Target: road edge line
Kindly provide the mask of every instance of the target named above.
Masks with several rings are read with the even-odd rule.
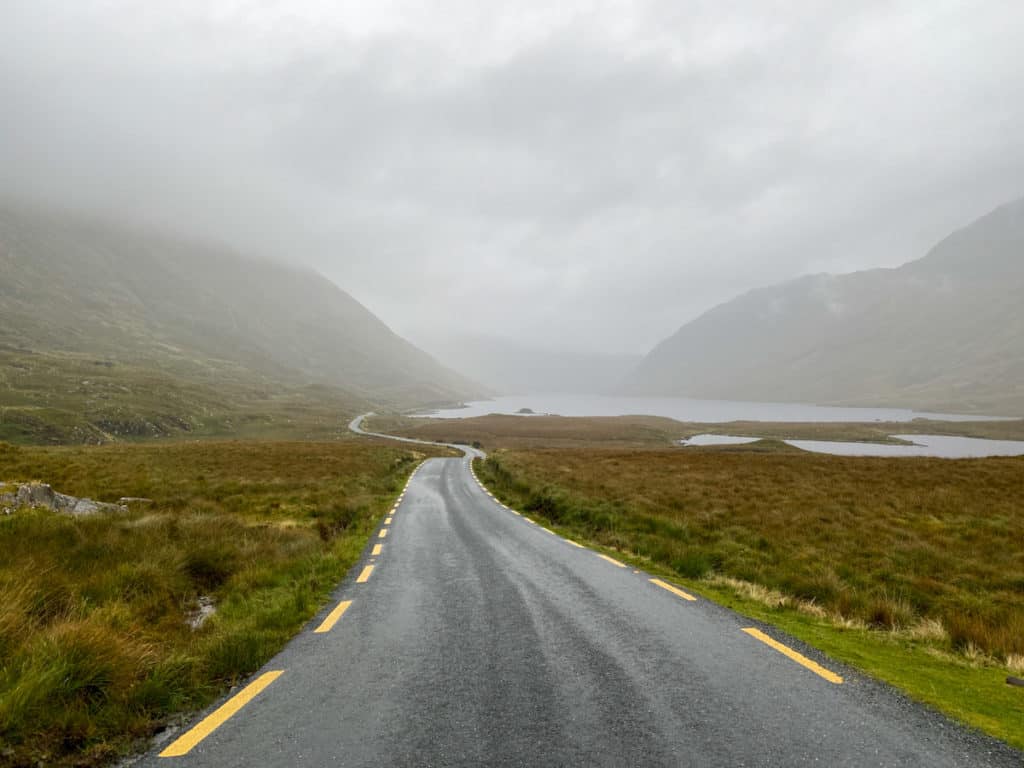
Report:
[[[757,628],[748,627],[742,629],[743,632],[766,645],[800,665],[811,671],[832,684],[841,685],[845,681],[842,677],[820,665],[816,662],[776,640]]]
[[[273,670],[265,673],[252,682],[173,742],[159,754],[160,758],[183,757],[219,728],[283,674],[285,670]]]

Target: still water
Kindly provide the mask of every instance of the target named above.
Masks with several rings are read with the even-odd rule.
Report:
[[[551,414],[565,416],[601,416],[644,415],[661,416],[688,422],[719,423],[742,420],[784,422],[860,422],[883,421],[906,422],[918,417],[948,421],[985,420],[991,417],[928,413],[901,409],[837,407],[784,403],[771,403],[691,399],[548,394],[543,395],[503,396],[488,400],[469,402],[464,407],[444,409],[422,414],[440,418],[464,418],[494,414],[514,414],[525,408],[539,414]]]
[[[998,456],[1024,456],[1024,441],[1005,441],[952,436],[924,435],[892,435],[896,438],[909,441],[914,445],[892,445],[873,443],[805,440],[785,440],[788,444],[807,451],[847,456],[898,457],[918,456],[944,458],[978,458]],[[703,434],[692,437],[681,443],[687,446],[739,445],[754,442],[759,438],[735,436]]]

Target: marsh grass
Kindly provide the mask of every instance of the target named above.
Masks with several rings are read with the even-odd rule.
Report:
[[[961,422],[916,419],[910,422],[870,422],[796,423],[766,422],[696,423],[651,416],[583,417],[493,415],[455,419],[424,418],[393,415],[376,415],[369,420],[372,430],[426,440],[469,444],[480,442],[487,450],[537,448],[643,448],[664,449],[682,439],[705,433],[760,437],[762,442],[754,445],[722,446],[714,450],[721,452],[798,452],[782,441],[789,439],[826,440],[906,444],[890,436],[896,434],[928,434],[1011,440],[1024,440],[1024,420]]]
[[[373,528],[422,454],[365,441],[339,444],[279,443],[212,443],[57,449],[0,447],[0,477],[12,480],[43,480],[68,493],[112,500],[125,496],[144,496],[154,500],[125,514],[73,518],[46,511],[21,510],[0,520],[0,765],[94,765],[124,753],[178,713],[203,707],[228,687],[258,668],[310,619],[358,556]],[[196,631],[188,623],[202,595],[214,599],[218,612]]]
[[[840,619],[887,631],[914,630],[933,622],[942,626],[942,638],[956,651],[977,650],[1002,662],[1024,653],[1024,459],[945,460],[848,458],[805,454],[587,450],[503,451],[482,465],[481,475],[493,490],[525,511],[580,532],[595,542],[652,560],[689,579],[728,578],[754,585],[797,605],[814,606]]]
[[[900,688],[913,697],[1017,747],[1024,748],[1024,697],[1005,683],[1006,673],[1024,673],[1024,502],[1024,459],[943,460],[834,457],[802,453],[585,449],[507,450],[475,463],[481,480],[502,500],[578,540],[615,551],[617,557],[682,584],[749,617],[770,623],[833,656]]]

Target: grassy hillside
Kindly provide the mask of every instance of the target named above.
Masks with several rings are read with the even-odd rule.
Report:
[[[0,444],[0,480],[44,480],[64,492],[105,500],[140,495],[154,500],[127,513],[78,518],[41,511],[0,516],[0,738],[0,765],[98,765],[128,751],[178,714],[204,707],[236,681],[255,671],[312,617],[359,554],[416,463],[433,449],[413,451],[368,440],[344,443],[214,442],[67,448],[17,448]],[[217,613],[197,630],[188,625],[202,597],[212,601]]]
[[[367,407],[366,401],[338,388],[322,385],[285,385],[259,376],[246,369],[229,365],[195,366],[187,373],[171,372],[144,361],[124,362],[72,354],[19,351],[0,348],[0,441],[24,444],[49,444],[100,443],[151,438],[220,436],[333,440],[347,434],[347,420]]]
[[[633,393],[722,398],[906,406],[920,409],[1024,415],[1024,258],[1024,200],[996,210],[941,242],[924,258],[897,269],[868,271],[839,276],[817,275],[752,292],[711,310],[656,347],[629,378],[625,389]]]
[[[1020,505],[1024,459],[942,460],[853,458],[760,450],[756,447],[729,451],[572,448],[500,451],[477,467],[482,480],[503,501],[580,540],[616,550],[619,556],[680,580],[708,596],[780,626],[841,659],[896,684],[917,697],[1019,746],[1024,746],[1024,697],[1003,683],[1008,671],[1024,675],[1024,552],[1012,543],[1024,540],[1024,508]]]
[[[111,408],[133,423],[150,422],[138,435],[193,430],[215,413],[230,419],[229,406],[282,397],[296,399],[311,385],[329,388],[353,410],[372,404],[403,407],[456,400],[474,392],[472,385],[399,337],[343,291],[315,273],[241,257],[222,249],[82,220],[63,214],[31,212],[0,207],[0,343],[5,405],[22,411],[8,416],[52,426],[52,436],[68,431],[67,423],[99,408],[105,415],[83,419],[99,431],[116,435]],[[73,381],[103,380],[108,383],[101,397],[77,391],[82,385]]]

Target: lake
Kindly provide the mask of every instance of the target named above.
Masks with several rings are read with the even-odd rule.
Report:
[[[982,420],[999,420],[994,417],[919,412],[907,409],[840,407],[784,403],[772,403],[674,398],[631,397],[547,394],[540,395],[504,396],[466,403],[464,407],[442,409],[420,415],[441,418],[465,418],[494,414],[514,414],[526,407],[536,413],[578,417],[589,416],[649,415],[666,417],[686,422],[717,423],[736,421],[809,422],[864,422],[881,421],[904,422],[919,418],[953,421]]]
[[[895,457],[976,458],[1003,456],[1024,456],[1024,441],[995,440],[953,436],[925,435],[893,435],[893,437],[911,442],[915,445],[894,445],[860,442],[800,440],[785,440],[788,444],[806,451],[846,456]],[[752,443],[759,439],[753,437],[703,434],[694,436],[681,443],[687,446],[704,446],[737,445]]]

